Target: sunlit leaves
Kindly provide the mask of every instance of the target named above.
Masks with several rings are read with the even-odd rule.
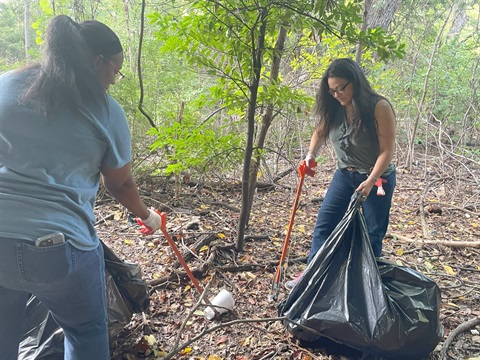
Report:
[[[155,141],[151,144],[151,149],[165,148],[169,149],[166,155],[169,164],[162,171],[166,174],[178,174],[188,169],[202,172],[206,171],[211,167],[222,167],[222,163],[227,156],[232,161],[241,158],[242,153],[241,148],[241,139],[234,133],[226,131],[221,134],[222,128],[214,130],[205,125],[200,127],[193,119],[187,120],[180,122],[176,122],[169,126],[165,126],[159,129],[151,129],[150,134],[156,137]]]

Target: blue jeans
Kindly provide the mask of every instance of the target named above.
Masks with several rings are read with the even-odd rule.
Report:
[[[0,238],[0,359],[5,360],[16,360],[18,356],[18,346],[22,338],[23,324],[25,317],[26,304],[30,293],[35,295],[51,312],[54,318],[64,332],[65,360],[103,360],[110,359],[108,332],[106,293],[103,250],[101,245],[94,251],[81,251],[72,246],[69,242],[48,247],[36,247],[32,244],[20,240]]]
[[[311,248],[308,260],[309,263],[343,217],[348,207],[352,195],[359,184],[366,180],[368,176],[357,172],[350,172],[346,170],[336,170],[322,204],[319,210],[313,236]],[[388,181],[382,185],[385,191],[385,196],[377,196],[377,186],[373,187],[368,197],[362,204],[362,209],[366,222],[374,255],[380,258],[382,251],[382,242],[388,228],[390,210],[393,193],[396,183],[396,171],[383,178]]]

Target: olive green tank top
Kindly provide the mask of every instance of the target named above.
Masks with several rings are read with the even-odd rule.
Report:
[[[364,130],[353,132],[353,127],[348,124],[345,113],[345,109],[342,105],[336,113],[335,123],[332,127],[329,134],[329,139],[333,145],[336,157],[336,165],[338,169],[344,169],[350,167],[356,168],[357,171],[362,174],[369,174],[374,166],[380,151],[378,141],[376,134],[369,134]],[[392,162],[381,176],[387,176],[394,171],[395,168]],[[374,115],[374,106],[371,112],[372,118]]]

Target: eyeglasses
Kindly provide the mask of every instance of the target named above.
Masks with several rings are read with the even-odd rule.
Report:
[[[337,89],[329,89],[328,92],[331,96],[334,96],[336,92],[336,94],[342,94],[344,93],[346,88],[350,82],[349,80],[346,84],[341,87]]]
[[[115,72],[115,81],[117,81],[117,82],[123,79],[125,76],[121,71],[117,69],[113,63],[109,60],[107,60],[113,68]]]

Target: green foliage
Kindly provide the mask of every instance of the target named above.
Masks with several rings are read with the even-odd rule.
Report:
[[[397,59],[377,68],[372,68],[372,75],[379,87],[380,91],[390,98],[396,109],[400,125],[407,128],[410,120],[418,116],[425,120],[420,122],[417,136],[424,141],[429,132],[435,138],[440,138],[439,131],[449,135],[453,141],[461,139],[459,135],[465,134],[467,140],[475,137],[475,127],[479,122],[478,111],[474,111],[478,103],[478,94],[476,101],[474,88],[478,86],[478,73],[474,76],[476,63],[479,55],[480,43],[480,36],[473,31],[471,22],[467,21],[461,31],[453,36],[449,33],[449,25],[443,35],[432,60],[432,53],[439,30],[445,20],[446,13],[442,7],[451,5],[438,3],[432,7],[422,8],[406,3],[405,8],[398,11],[408,11],[411,18],[418,18],[421,22],[430,24],[427,28],[418,28],[405,23],[400,30],[405,33],[404,39],[410,39],[406,44],[406,56],[402,59]],[[471,19],[478,18],[479,6],[475,5],[470,11]],[[417,106],[425,95],[424,107]],[[406,134],[403,128],[400,134]]]
[[[12,3],[4,3],[0,2],[0,31],[2,35],[0,37],[0,71],[9,69],[15,64],[19,62],[23,62],[25,55],[25,49],[23,19],[23,13],[22,8]]]
[[[354,57],[357,42],[364,44],[362,64],[374,88],[392,101],[397,114],[400,136],[407,137],[412,120],[418,115],[429,121],[420,123],[418,138],[425,139],[425,133],[440,125],[454,139],[462,139],[462,131],[473,140],[480,126],[478,112],[478,72],[475,68],[480,48],[480,36],[476,29],[479,10],[478,2],[465,0],[458,3],[456,8],[464,10],[467,20],[460,33],[450,34],[450,22],[434,57],[426,89],[424,108],[417,106],[422,98],[433,45],[451,3],[446,1],[402,1],[389,30],[370,29],[362,33],[360,29],[363,2],[348,0],[339,2],[296,0],[282,3],[265,0],[230,4],[225,1],[176,2],[170,9],[167,4],[149,4],[147,11],[153,10],[145,30],[141,60],[144,91],[143,108],[150,114],[159,130],[145,136],[151,125],[138,109],[139,91],[136,59],[140,3],[129,2],[131,33],[127,34],[123,2],[108,3],[91,0],[81,1],[57,0],[53,11],[51,0],[31,1],[32,41],[31,59],[38,58],[39,46],[35,45],[34,38],[41,39],[48,20],[54,14],[64,13],[79,21],[89,18],[95,18],[104,22],[117,32],[125,46],[126,61],[122,70],[128,77],[109,90],[125,109],[130,125],[135,151],[147,148],[158,135],[156,151],[164,151],[163,143],[173,155],[175,149],[183,149],[181,154],[192,159],[182,159],[169,156],[169,162],[159,167],[175,163],[177,168],[202,169],[194,140],[210,144],[212,155],[201,155],[211,167],[217,154],[227,154],[229,149],[242,148],[249,97],[254,76],[253,55],[259,55],[261,60],[260,79],[255,114],[257,133],[261,125],[259,121],[268,107],[273,105],[275,120],[272,124],[265,146],[271,151],[264,156],[277,152],[293,156],[306,142],[315,123],[310,114],[318,79],[333,59],[340,57]],[[24,2],[16,0],[0,3],[0,71],[23,66],[25,62],[24,41]],[[278,80],[272,81],[270,72],[280,26],[287,26],[288,32]],[[179,108],[185,102],[185,117],[181,124],[190,140],[181,145],[165,138],[178,133],[168,131],[163,135],[159,135],[163,129],[175,129]],[[264,45],[260,49],[257,40],[260,33],[259,21],[263,14],[266,24]],[[240,161],[237,150],[227,163],[237,165]],[[212,130],[219,141],[208,140]],[[230,134],[233,138],[227,141],[219,140]]]
[[[151,151],[165,153],[167,160],[167,166],[162,172],[167,175],[172,174],[179,174],[186,170],[200,174],[207,172],[213,169],[221,170],[226,167],[229,168],[231,163],[237,164],[241,159],[243,152],[243,147],[239,138],[234,132],[228,131],[218,127],[214,130],[209,126],[205,124],[199,126],[197,122],[191,117],[186,117],[181,122],[175,122],[169,126],[167,126],[157,129],[152,128],[148,133],[156,138],[151,147]]]
[[[256,99],[257,119],[265,107],[274,105],[276,111],[288,117],[312,106],[312,95],[303,88],[284,81],[289,75],[291,69],[283,67],[277,82],[271,80],[270,68],[275,54],[274,50],[280,27],[287,26],[290,38],[299,33],[305,34],[301,38],[302,46],[296,46],[299,51],[298,56],[292,59],[291,65],[292,69],[305,69],[303,62],[307,59],[311,68],[319,69],[319,63],[323,64],[323,69],[329,62],[317,54],[330,46],[329,42],[344,45],[346,57],[359,41],[374,49],[381,58],[403,55],[403,46],[398,44],[382,30],[376,29],[365,32],[359,31],[361,6],[354,2],[315,2],[300,0],[284,3],[265,1],[258,3],[252,1],[244,2],[241,9],[225,1],[213,3],[207,0],[195,2],[182,12],[167,13],[163,12],[156,12],[150,15],[151,23],[158,27],[157,38],[162,44],[160,51],[185,58],[189,67],[195,67],[217,79],[216,83],[208,89],[208,94],[200,94],[196,102],[196,106],[223,107],[229,116],[246,117],[256,70],[260,70],[260,82]],[[258,43],[262,30],[265,35],[263,46]],[[312,40],[313,37],[328,40],[324,43]],[[285,49],[284,58],[289,58],[289,49]],[[261,69],[255,69],[257,60],[262,65]],[[312,37],[306,37],[307,32],[315,35]]]

